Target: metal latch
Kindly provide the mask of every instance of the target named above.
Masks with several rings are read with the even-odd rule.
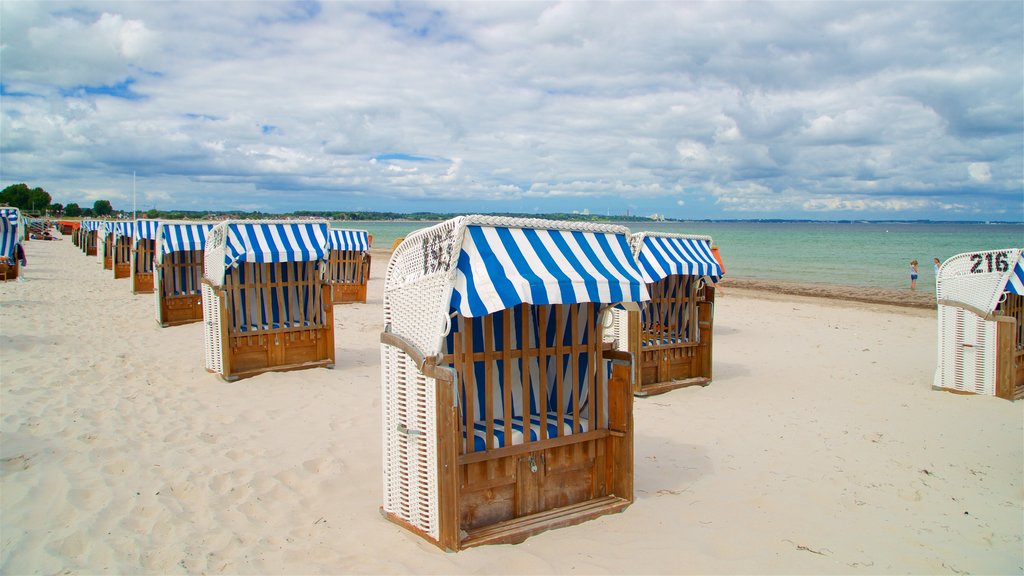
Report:
[[[531,454],[529,457],[529,461],[531,473],[537,473],[538,469],[535,459],[535,457]]]
[[[410,429],[402,424],[398,424],[396,427],[399,432],[406,435],[412,436],[419,435],[423,435],[424,433],[423,431],[414,429]]]

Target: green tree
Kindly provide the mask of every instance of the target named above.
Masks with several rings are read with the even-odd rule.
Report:
[[[94,202],[93,209],[93,213],[97,216],[103,216],[110,215],[113,210],[110,202],[106,200],[98,200]]]
[[[156,219],[159,215],[159,211],[157,209],[153,208],[144,213],[146,214],[146,218],[152,219]]]
[[[59,215],[63,214],[65,209],[64,205],[60,203],[53,203],[48,207],[48,211],[52,214]]]
[[[82,215],[82,210],[77,203],[69,203],[64,209],[65,215],[69,217],[77,217]]]
[[[10,185],[0,192],[0,203],[5,203],[18,208],[24,211],[44,211],[49,207],[52,200],[51,195],[41,188],[37,187],[33,189],[28,187],[24,182],[18,184]]]

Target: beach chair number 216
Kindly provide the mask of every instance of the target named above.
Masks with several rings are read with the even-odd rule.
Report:
[[[976,254],[970,255],[973,265],[970,270],[971,273],[980,273],[1005,272],[1009,269],[1007,252],[997,252],[999,253]],[[987,270],[982,267],[983,263],[987,263]]]

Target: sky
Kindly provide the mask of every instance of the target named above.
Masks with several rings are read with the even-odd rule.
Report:
[[[0,1],[0,187],[22,182],[48,190],[56,202],[88,205],[105,198],[118,209],[162,210],[323,210],[647,214],[689,219],[807,218],[838,219],[1024,220],[1024,2],[375,2],[38,2]]]

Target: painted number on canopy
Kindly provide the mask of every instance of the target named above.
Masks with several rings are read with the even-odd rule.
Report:
[[[973,254],[971,257],[973,264],[970,270],[971,273],[981,273],[1006,272],[1009,268],[1007,252],[997,252],[999,253]]]

